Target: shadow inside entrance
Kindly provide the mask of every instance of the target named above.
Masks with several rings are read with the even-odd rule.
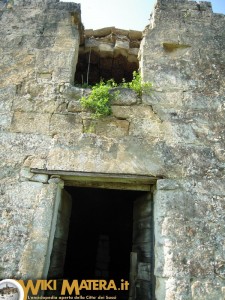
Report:
[[[66,256],[64,268],[64,278],[71,281],[75,279],[80,281],[86,279],[103,279],[107,281],[113,280],[118,287],[121,287],[121,280],[129,281],[130,263],[130,252],[132,251],[133,201],[144,192],[99,189],[66,187],[67,192],[72,196],[72,205]],[[128,291],[95,291],[84,291],[83,295],[102,295],[117,296],[117,299],[128,299]]]

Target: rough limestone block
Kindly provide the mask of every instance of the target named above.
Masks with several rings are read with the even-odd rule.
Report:
[[[84,96],[84,89],[82,88],[77,87],[70,85],[68,87],[67,86],[63,92],[63,94],[66,98],[66,99],[68,98],[72,100],[77,100],[81,99],[82,96]]]
[[[42,74],[51,74],[54,69],[54,60],[52,60],[52,57],[54,57],[54,52],[50,49],[45,49],[37,52],[36,64],[37,72],[37,73]]]
[[[11,125],[12,117],[13,114],[11,113],[0,113],[0,128],[4,130],[9,129]]]
[[[37,76],[38,81],[41,82],[39,81],[46,82],[51,81],[52,79],[52,72],[48,72],[44,73],[39,73]]]
[[[199,279],[201,278],[197,279],[193,278],[191,282],[191,299],[196,300],[210,300],[223,299],[225,294],[225,291],[223,286],[221,289],[221,279],[217,277],[218,278]]]
[[[68,110],[68,112],[76,113],[78,112],[82,112],[84,110],[82,106],[81,105],[80,101],[74,100],[73,100],[69,102],[67,110]]]
[[[32,156],[36,156],[40,162],[40,157],[45,158],[45,157],[49,151],[49,148],[51,144],[51,138],[46,135],[40,135],[39,133],[35,134],[20,133],[4,132],[0,132],[1,148],[2,153],[1,154],[1,158],[0,162],[6,169],[7,174],[7,165],[13,166],[14,170],[11,174],[16,173],[16,178],[18,178],[18,167],[25,161],[27,157]],[[35,153],[33,152],[35,148]],[[9,158],[9,154],[10,156],[10,161]]]
[[[129,30],[129,34],[128,35],[131,40],[141,40],[142,38],[142,32],[140,31],[133,30]]]
[[[96,123],[95,132],[97,135],[101,135],[111,137],[122,137],[128,135],[129,123],[129,122],[125,120],[121,120],[111,119],[110,122],[108,118],[104,120],[100,120]]]
[[[130,107],[131,106],[126,106],[112,105],[112,115],[119,119],[130,119],[128,118],[132,116],[132,111]]]
[[[183,91],[179,91],[173,92],[175,91],[168,91],[170,92],[159,90],[157,91],[154,83],[154,89],[151,90],[149,94],[144,93],[142,97],[142,103],[145,104],[154,105],[156,106],[158,111],[163,108],[169,109],[170,108],[182,108],[184,104],[183,101],[184,94]]]
[[[92,29],[85,29],[85,33],[84,31],[85,37],[92,37],[94,34],[94,30]]]
[[[85,47],[86,49],[93,48],[97,48],[98,50],[99,45],[99,41],[93,38],[89,38],[85,39]]]
[[[0,112],[9,112],[11,109],[12,103],[14,96],[16,93],[16,86],[8,86],[4,88],[1,88],[0,91],[0,100],[1,98],[0,105]]]
[[[28,92],[27,94],[23,96],[19,96],[14,99],[12,107],[13,111],[27,112],[31,112],[35,111],[34,106],[34,102],[31,95]]]
[[[51,134],[64,133],[68,132],[73,133],[81,133],[83,128],[82,125],[82,120],[80,116],[76,114],[53,114],[50,121],[50,130]]]
[[[12,206],[13,207],[17,207],[17,209],[22,208],[20,209],[26,208],[31,209],[35,207],[37,203],[38,199],[39,198],[37,198],[43,186],[43,184],[38,182],[33,182],[25,181],[27,182],[22,182],[11,187],[8,187],[7,192],[6,190],[6,195],[8,198],[7,204]]]
[[[114,49],[112,48],[114,48],[112,44],[101,43],[99,44],[100,58],[101,56],[101,52],[105,52],[109,54],[109,55],[112,54]]]
[[[31,232],[30,233],[29,239],[27,242],[20,260],[19,266],[19,270],[24,278],[45,278],[48,269],[50,256],[53,242],[56,221],[59,202],[60,197],[58,195],[60,188],[57,183],[52,182],[49,184],[44,184],[40,193],[38,199],[39,200],[36,207],[36,212],[33,219]],[[37,259],[39,263],[37,265]]]
[[[168,287],[173,276],[176,284],[170,286],[171,293],[177,294],[178,292],[175,287],[178,282],[182,285],[186,277],[199,278],[214,278],[215,268],[217,273],[217,266],[221,266],[220,255],[218,257],[218,265],[215,261],[215,249],[219,249],[220,237],[218,240],[219,245],[215,245],[214,235],[221,236],[223,230],[221,225],[219,212],[223,211],[223,205],[220,201],[220,196],[214,197],[213,210],[209,209],[210,198],[213,199],[208,194],[207,190],[211,190],[215,183],[213,180],[207,188],[208,181],[204,181],[199,182],[185,181],[182,186],[180,181],[180,188],[186,190],[184,197],[180,192],[170,191],[157,191],[155,197],[155,236],[157,241],[155,247],[155,254],[156,258],[155,265],[155,273],[160,283],[163,279],[160,277],[170,277],[167,281]],[[205,295],[203,299],[215,299],[217,289],[211,288]],[[195,298],[200,297],[199,291],[196,286]],[[160,294],[164,291],[159,287],[155,293]],[[218,194],[219,189],[213,192],[213,194]],[[192,193],[187,198],[187,191]],[[203,292],[204,288],[201,281],[202,288],[200,292]],[[173,212],[177,211],[176,218]],[[204,245],[200,242],[205,239]],[[216,252],[221,254],[221,249]],[[195,284],[191,291],[195,290]],[[166,212],[163,217],[162,211]],[[180,244],[180,247],[175,246]]]
[[[155,215],[159,220],[168,216],[180,218],[182,216],[188,216],[193,214],[193,207],[190,207],[188,203],[189,198],[188,194],[181,190],[158,190],[155,194]]]
[[[163,299],[172,300],[177,298],[175,297],[179,297],[181,299],[192,299],[191,297],[190,284],[190,278],[188,277],[181,278],[172,277],[170,278],[157,278],[156,281],[157,287],[156,291],[156,295],[157,299]]]
[[[115,49],[119,49],[128,50],[129,48],[129,41],[116,40],[115,47]]]
[[[2,278],[8,278],[11,272],[18,272],[18,266],[20,258],[26,244],[29,234],[30,229],[30,225],[32,222],[34,211],[33,207],[20,207],[20,201],[23,201],[23,195],[25,198],[28,194],[21,195],[20,192],[16,195],[16,202],[13,204],[8,202],[9,198],[9,194],[3,195],[1,195],[1,201],[3,205],[1,208],[1,258],[2,262],[0,272]],[[35,192],[33,195],[32,193],[33,191],[31,187],[30,193],[32,194],[32,199],[27,200],[35,202]],[[16,189],[17,182],[14,182],[13,185],[14,190],[13,193],[19,192],[18,191],[17,187]],[[10,185],[6,185],[6,189],[10,188]],[[8,242],[13,241],[15,246]]]
[[[31,179],[34,174],[30,171],[30,168],[28,167],[23,166],[23,167],[20,172],[20,177],[21,181],[27,181]]]
[[[170,179],[159,179],[161,180],[157,180],[157,190],[175,190],[180,188],[180,186],[179,181],[177,181]]]
[[[98,29],[93,31],[93,36],[96,37],[103,37],[108,35],[111,34],[112,30],[114,30],[115,27],[106,27],[104,28]]]
[[[162,158],[152,144],[146,145],[143,139],[131,137],[132,139],[127,136],[122,137],[118,140],[113,138],[104,137],[103,135],[99,136],[92,133],[85,133],[78,137],[76,135],[64,134],[58,137],[58,139],[55,143],[55,146],[51,148],[48,155],[46,168],[54,170],[75,170],[90,172],[100,172],[105,173],[109,172],[114,173],[137,174],[152,174],[154,177],[163,172],[161,165]],[[140,162],[137,166],[136,159]],[[61,147],[62,143],[65,147]]]
[[[164,122],[162,126],[162,127],[166,133],[166,135],[168,138],[168,142],[171,144],[176,144],[180,143],[181,144],[185,142],[188,144],[189,143],[191,144],[198,143],[197,137],[196,136],[192,128],[191,124],[177,124],[170,122]]]
[[[31,177],[31,181],[38,182],[47,183],[48,181],[48,175],[44,174],[36,174]]]
[[[11,127],[11,131],[13,132],[34,133],[39,133],[48,134],[49,132],[49,128],[50,114],[42,113],[38,113],[28,112],[30,113],[24,112],[15,112],[13,116],[13,118]]]
[[[159,140],[162,136],[162,122],[158,115],[154,112],[150,106],[142,105],[137,106],[139,107],[132,107],[132,114],[130,120],[129,134],[133,136],[139,136],[144,137],[148,139],[154,139]]]
[[[30,168],[41,169],[45,169],[46,167],[46,160],[45,155],[41,154],[43,155],[40,154],[39,158],[36,154],[36,158],[35,156],[31,161],[30,166]]]
[[[53,81],[65,83],[71,83],[72,81],[72,73],[70,69],[71,68],[66,67],[66,68],[63,67],[59,68],[61,67],[58,68],[54,71],[52,75]]]
[[[113,28],[112,32],[117,35],[122,36],[128,36],[129,32],[129,31],[124,29],[118,28]]]
[[[118,87],[111,90],[110,93],[115,95],[111,102],[112,105],[120,105],[122,106],[127,105],[129,106],[137,103],[139,100],[137,95],[136,92],[128,88],[124,88]]]

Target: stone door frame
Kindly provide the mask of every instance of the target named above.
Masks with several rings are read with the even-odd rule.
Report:
[[[158,178],[151,176],[146,175],[126,174],[103,173],[89,172],[80,172],[56,170],[49,170],[31,169],[31,173],[41,174],[45,174],[50,177],[49,182],[54,182],[57,187],[57,191],[55,195],[55,202],[53,215],[52,219],[53,221],[50,229],[50,248],[48,244],[48,251],[46,257],[46,263],[44,267],[44,277],[47,278],[48,269],[50,264],[50,258],[52,251],[53,247],[54,233],[56,224],[58,209],[60,201],[59,199],[62,195],[61,190],[66,186],[92,188],[111,189],[148,192],[152,194],[154,203],[154,194],[156,183]]]
[[[107,189],[133,190],[142,191],[151,191],[153,185],[154,187],[158,178],[152,176],[135,174],[102,173],[96,172],[78,172],[74,171],[52,170],[44,170],[31,168],[31,172],[37,174],[45,174],[53,178],[59,178],[64,181],[64,186],[85,187],[91,187]]]

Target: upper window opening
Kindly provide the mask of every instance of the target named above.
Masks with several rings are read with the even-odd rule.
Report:
[[[138,71],[139,68],[138,53],[142,36],[142,32],[140,31],[116,29],[115,27],[110,27],[97,30],[84,30],[84,38],[81,39],[78,61],[75,76],[75,84],[86,84],[93,85],[100,82],[101,79],[105,81],[112,79],[117,83],[121,83],[124,78],[127,82],[132,80],[133,76],[133,71]]]

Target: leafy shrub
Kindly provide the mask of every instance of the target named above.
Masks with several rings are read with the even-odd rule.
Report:
[[[130,88],[131,89],[135,91],[140,98],[142,97],[143,92],[149,93],[152,87],[152,84],[149,82],[142,82],[141,76],[139,72],[134,71],[133,74],[133,78],[131,82],[124,82],[122,83],[122,87]]]
[[[81,105],[85,108],[90,109],[93,113],[94,118],[101,118],[99,117],[107,116],[111,114],[111,100],[117,96],[119,92],[110,93],[110,90],[119,85],[117,85],[113,79],[106,82],[102,81],[99,83],[95,84],[92,88],[91,94],[89,96],[81,98]],[[147,92],[148,94],[151,89],[152,85],[150,82],[142,83],[141,76],[138,72],[134,71],[133,74],[133,78],[131,82],[127,82],[123,81],[119,86],[132,89],[136,92],[139,97],[142,97],[143,92]]]
[[[109,93],[110,89],[117,86],[117,84],[112,80],[110,80],[106,82],[102,81],[94,85],[92,88],[91,94],[90,95],[86,97],[82,97],[80,101],[82,106],[89,109],[93,112],[94,117],[97,118],[104,116],[107,116],[111,114],[111,109],[110,102],[112,98],[116,95]]]

